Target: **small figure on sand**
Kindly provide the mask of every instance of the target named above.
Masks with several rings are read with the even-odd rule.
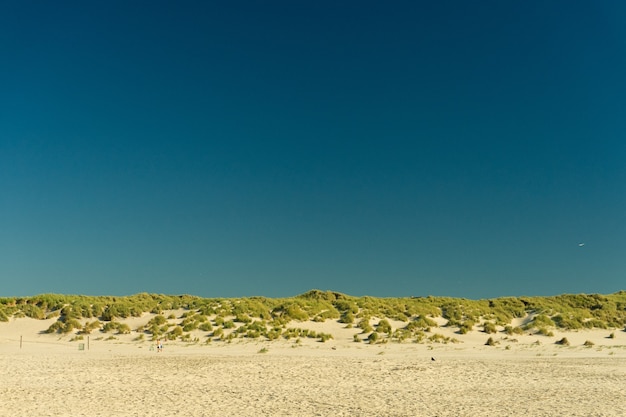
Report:
[[[163,345],[161,341],[161,339],[157,339],[156,345],[157,347],[157,352],[161,352],[163,349]]]

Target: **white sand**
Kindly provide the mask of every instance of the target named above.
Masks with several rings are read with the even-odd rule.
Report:
[[[454,334],[451,329],[437,328],[432,331],[460,339],[460,344],[441,344],[389,343],[377,346],[352,341],[356,329],[345,329],[339,322],[300,323],[296,326],[334,334],[335,339],[324,343],[309,339],[297,344],[292,341],[237,340],[231,343],[218,342],[190,344],[179,342],[166,342],[164,352],[158,354],[149,341],[137,342],[133,334],[106,341],[107,336],[95,331],[87,340],[69,342],[73,336],[39,334],[52,323],[23,318],[0,324],[0,416],[357,416],[626,416],[626,333],[620,330],[588,331],[564,334],[572,344],[568,347],[554,345],[562,334],[551,337],[522,335],[512,341],[501,333],[490,335],[501,343],[494,347],[483,345],[489,336],[476,330],[465,335]],[[581,346],[587,340],[593,341],[594,347]],[[78,350],[78,343],[85,343],[85,350]],[[606,338],[613,331],[615,338]]]

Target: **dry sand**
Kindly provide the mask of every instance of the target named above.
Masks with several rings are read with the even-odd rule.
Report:
[[[568,347],[555,345],[562,333],[553,337],[522,335],[513,341],[502,334],[491,335],[501,343],[495,347],[483,345],[489,336],[477,330],[460,336],[445,328],[432,330],[459,339],[460,343],[439,344],[393,343],[374,345],[353,342],[354,330],[332,321],[324,323],[298,323],[299,327],[332,333],[335,338],[325,343],[313,340],[272,342],[241,340],[231,342],[195,343],[167,342],[163,352],[157,353],[150,341],[133,341],[138,334],[121,336],[116,340],[104,340],[108,336],[95,331],[88,339],[70,342],[71,336],[39,334],[52,323],[23,318],[0,324],[0,416],[355,416],[626,416],[626,333],[620,330],[589,331],[564,334],[572,344]],[[593,341],[594,347],[583,347],[585,340]],[[85,350],[79,350],[79,343],[84,343]],[[616,338],[606,338],[613,331]]]

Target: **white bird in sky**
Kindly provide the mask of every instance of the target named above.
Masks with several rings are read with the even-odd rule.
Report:
[[[579,243],[578,246],[581,247],[585,246],[585,243]]]

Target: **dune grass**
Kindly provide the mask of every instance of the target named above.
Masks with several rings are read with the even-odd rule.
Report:
[[[367,339],[371,342],[433,339],[424,334],[439,326],[434,318],[440,317],[446,320],[445,326],[455,327],[460,334],[476,330],[492,334],[503,328],[503,332],[510,335],[530,331],[540,334],[550,334],[551,329],[573,330],[586,328],[623,329],[626,324],[626,290],[607,295],[592,294],[562,295],[550,297],[510,297],[480,300],[443,297],[421,297],[399,298],[355,297],[331,291],[312,290],[298,296],[287,298],[252,297],[235,299],[223,298],[204,298],[188,295],[164,295],[143,293],[124,297],[46,294],[30,297],[0,298],[0,321],[6,321],[13,317],[28,317],[35,319],[58,318],[48,329],[49,333],[77,333],[88,334],[93,331],[125,333],[132,331],[115,320],[141,316],[146,313],[156,314],[146,325],[136,331],[156,337],[189,340],[193,331],[212,332],[214,339],[229,340],[236,338],[266,339],[270,340],[306,337],[326,341],[333,336],[285,326],[290,323],[333,320],[359,328],[362,335],[358,340]],[[179,318],[170,313],[166,318],[163,312],[181,310],[185,311]],[[514,319],[523,319],[524,323],[520,328],[512,325]],[[406,323],[399,327],[390,323]]]

